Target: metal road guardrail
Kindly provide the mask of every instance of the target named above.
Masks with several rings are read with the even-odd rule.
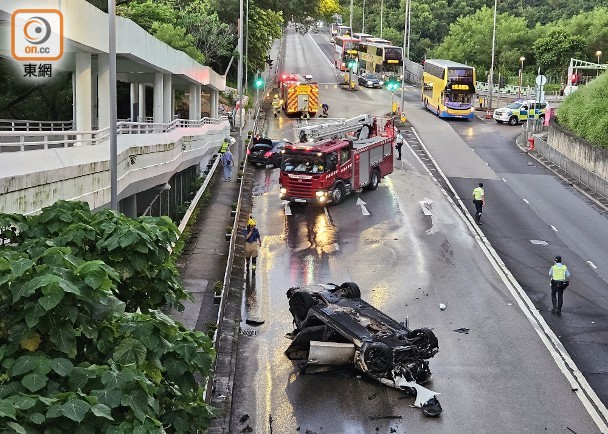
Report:
[[[109,127],[100,130],[84,131],[61,130],[45,131],[0,131],[0,153],[7,152],[23,152],[32,150],[65,148],[75,146],[94,146],[105,142],[109,137]],[[225,115],[218,118],[204,118],[197,120],[177,119],[169,123],[125,122],[118,122],[117,134],[122,135],[157,134],[166,133],[181,128],[196,128],[210,124],[218,124],[229,119]]]

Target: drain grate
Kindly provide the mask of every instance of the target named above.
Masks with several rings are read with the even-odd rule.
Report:
[[[245,329],[241,328],[240,331],[241,334],[245,336],[252,337],[257,336],[257,331],[252,329]]]

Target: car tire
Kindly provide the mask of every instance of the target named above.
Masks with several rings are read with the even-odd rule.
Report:
[[[332,203],[333,205],[337,205],[341,204],[344,200],[346,193],[344,185],[340,183],[335,188],[332,193]]]
[[[431,353],[438,348],[438,340],[433,331],[427,328],[422,328],[413,330],[408,334],[407,338],[411,340],[415,340],[419,351],[424,352]]]
[[[371,342],[364,348],[363,359],[368,370],[373,373],[379,373],[386,372],[392,365],[392,354],[390,348],[382,342]]]
[[[306,292],[299,291],[293,293],[289,300],[289,307],[292,314],[296,317],[302,320],[305,319],[311,307],[315,305],[316,303],[314,299],[310,293]]]
[[[517,125],[518,121],[518,118],[515,116],[511,116],[513,117],[510,117],[508,122],[509,124],[509,125],[513,126]]]
[[[345,282],[339,287],[343,289],[342,290],[342,291],[344,298],[356,299],[360,299],[361,297],[361,293],[360,289],[356,283],[352,282]]]
[[[372,171],[370,178],[370,183],[366,186],[363,188],[368,191],[372,191],[376,190],[380,182],[380,176],[379,169],[375,167]]]

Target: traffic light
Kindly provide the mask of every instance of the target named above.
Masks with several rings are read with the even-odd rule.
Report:
[[[399,86],[399,84],[395,80],[391,78],[387,83],[387,89],[390,91],[396,91]]]
[[[505,78],[501,76],[499,76],[499,88],[501,89],[505,87]]]
[[[347,68],[352,70],[353,69],[356,67],[357,61],[354,59],[349,59],[347,62]]]
[[[258,74],[256,77],[254,84],[256,88],[257,89],[258,89],[263,86],[263,78]]]

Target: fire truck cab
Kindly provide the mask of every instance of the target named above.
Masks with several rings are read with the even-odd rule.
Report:
[[[286,201],[324,206],[329,203],[340,204],[349,193],[360,189],[375,190],[383,178],[393,172],[393,149],[394,131],[392,118],[378,118],[366,115],[344,121],[298,128],[303,142],[286,145],[282,151],[282,159],[280,175],[280,198]]]

